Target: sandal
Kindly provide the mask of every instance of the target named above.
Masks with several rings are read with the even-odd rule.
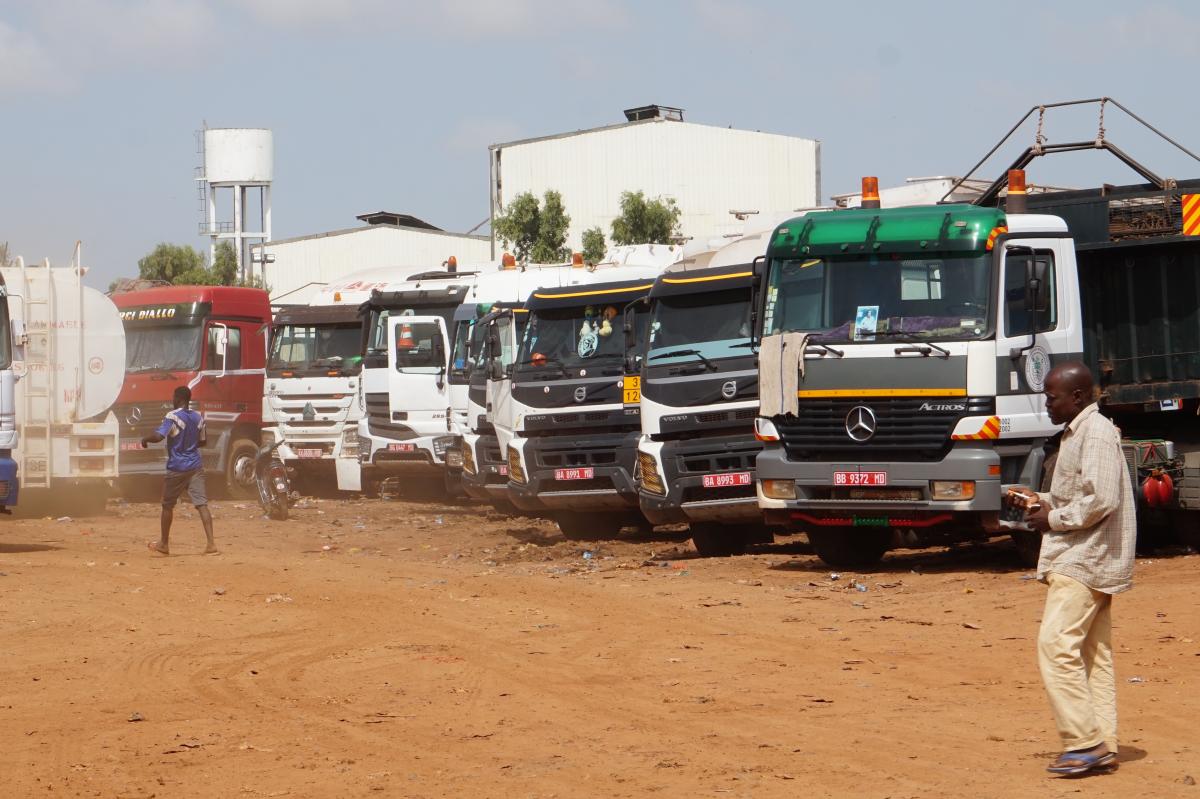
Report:
[[[1063,775],[1078,775],[1113,764],[1116,760],[1116,753],[1110,751],[1102,753],[1076,752],[1064,752],[1054,763],[1047,767],[1048,772]]]

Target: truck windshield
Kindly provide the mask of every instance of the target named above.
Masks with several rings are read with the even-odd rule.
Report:
[[[323,374],[332,369],[336,369],[348,374],[357,372],[361,364],[361,325],[355,321],[344,323],[294,324],[285,323],[274,328],[268,365],[270,371],[301,371],[312,370]]]
[[[863,258],[808,258],[775,260],[771,263],[764,314],[764,332],[802,331],[820,333],[820,341],[866,342],[895,337],[946,340],[979,339],[988,333],[991,261],[986,253],[969,256],[924,253],[880,255]]]
[[[697,360],[696,352],[710,360],[752,354],[749,347],[750,325],[750,288],[674,296],[668,295],[655,299],[650,321],[648,363],[669,364]]]
[[[555,308],[532,312],[523,337],[517,360],[517,372],[549,378],[563,375],[566,369],[597,369],[599,374],[621,374],[623,370],[624,348],[623,321],[624,301],[569,308]],[[643,337],[648,313],[645,303],[639,303],[634,323]]]
[[[453,343],[450,375],[453,378],[457,377],[465,380],[470,374],[474,365],[473,355],[482,347],[483,327],[477,324],[475,320],[460,320],[455,324],[454,345]]]
[[[405,372],[427,373],[439,371],[445,368],[445,349],[442,331],[438,325],[430,322],[419,322],[407,323],[400,321],[395,328],[395,343],[396,367],[398,371]]]
[[[454,329],[453,315],[457,306],[452,304],[430,305],[409,307],[371,308],[368,324],[366,356],[386,356],[390,348],[388,333],[388,321],[391,316],[416,315],[427,316],[441,316],[445,321],[447,330]]]
[[[126,372],[133,373],[170,370],[175,371],[194,371],[199,368],[202,345],[203,325],[198,323],[184,326],[126,326]]]

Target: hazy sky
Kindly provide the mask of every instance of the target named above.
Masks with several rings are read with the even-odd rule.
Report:
[[[1192,2],[766,2],[574,0],[446,0],[429,3],[370,0],[0,0],[0,238],[25,257],[67,261],[75,239],[82,239],[94,286],[136,272],[136,260],[161,240],[207,246],[197,234],[194,131],[205,121],[212,127],[267,127],[275,130],[275,234],[278,238],[358,225],[354,215],[377,208],[411,213],[450,230],[467,230],[488,216],[487,144],[619,122],[622,108],[651,103],[682,106],[688,120],[821,139],[823,194],[853,191],[861,174],[877,174],[885,187],[917,175],[962,174],[1033,104],[1109,94],[1196,151],[1200,151],[1200,117],[1191,91],[1200,53],[1200,5]],[[1087,152],[1034,166],[1030,181],[1078,185],[1137,181],[1125,168]],[[1200,177],[1200,166],[1109,114],[1109,137],[1165,176]],[[1091,139],[1097,124],[1090,113],[1052,117],[1050,140]],[[986,175],[992,178],[1004,166],[998,158]]]

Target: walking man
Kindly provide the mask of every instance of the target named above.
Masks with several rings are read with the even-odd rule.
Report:
[[[1038,641],[1040,670],[1064,751],[1047,769],[1054,774],[1076,775],[1117,762],[1117,713],[1111,637],[1112,595],[1131,589],[1136,537],[1136,508],[1118,431],[1093,402],[1093,379],[1086,365],[1076,362],[1054,367],[1045,380],[1046,408],[1052,422],[1066,425],[1048,493],[1018,487],[1021,496],[1015,501],[1027,509],[1026,522],[1042,535],[1037,579],[1049,586]]]
[[[169,538],[174,508],[181,494],[186,490],[202,521],[206,538],[205,554],[215,554],[217,550],[214,543],[213,522],[207,503],[203,470],[199,448],[206,444],[206,433],[203,415],[189,408],[192,393],[187,386],[178,386],[173,393],[174,410],[169,411],[155,432],[141,439],[143,448],[166,439],[168,456],[166,466],[167,472],[164,483],[160,524],[161,534],[160,541],[148,543],[149,550],[169,556]]]

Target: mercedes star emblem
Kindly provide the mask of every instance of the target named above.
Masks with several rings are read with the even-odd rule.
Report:
[[[737,384],[735,380],[730,380],[723,383],[721,387],[721,394],[724,399],[729,400],[733,399],[736,395],[737,391]]]
[[[573,394],[575,402],[579,403],[583,402],[586,398],[587,391],[585,387],[580,386],[575,389]]]
[[[864,442],[868,440],[875,434],[877,427],[877,421],[874,413],[868,406],[860,405],[851,409],[845,418],[845,426],[848,436],[855,441]]]
[[[142,410],[138,407],[133,407],[126,418],[126,422],[131,426],[135,426],[142,418]]]

